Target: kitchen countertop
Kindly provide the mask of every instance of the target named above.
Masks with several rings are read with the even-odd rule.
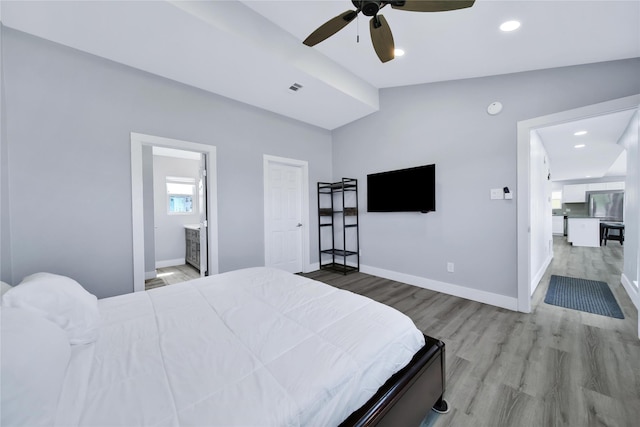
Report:
[[[624,223],[619,219],[615,218],[603,217],[580,216],[567,216],[568,221],[569,220],[574,219],[589,219],[598,220],[601,222]]]
[[[587,216],[567,216],[567,219],[595,219],[599,220],[602,218]]]

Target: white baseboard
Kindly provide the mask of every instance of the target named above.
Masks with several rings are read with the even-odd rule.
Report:
[[[156,261],[156,268],[162,268],[186,264],[186,262],[184,258],[180,258],[178,259],[172,259],[168,260]]]
[[[553,254],[550,254],[544,262],[542,266],[535,275],[532,280],[530,286],[531,291],[530,295],[533,295],[546,271],[553,258]]]
[[[623,273],[621,277],[621,282],[627,293],[637,309],[640,311],[640,295],[639,290],[637,286],[637,282],[633,282]]]
[[[307,273],[319,270],[320,269],[319,264],[319,262],[314,262],[316,263],[311,263],[306,266],[306,270],[303,272]]]
[[[145,272],[145,280],[153,279],[157,277],[157,273],[155,269],[154,271]]]
[[[380,277],[405,283],[419,287],[478,302],[503,308],[517,312],[517,298],[502,295],[474,289],[411,275],[369,266],[361,265],[359,271]]]

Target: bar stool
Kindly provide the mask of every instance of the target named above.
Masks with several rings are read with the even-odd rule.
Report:
[[[617,223],[603,222],[602,225],[603,230],[602,233],[602,239],[606,247],[607,240],[615,240],[619,241],[621,245],[623,245],[624,239],[624,232],[625,226],[621,223]],[[617,232],[612,234],[610,230],[617,230]]]

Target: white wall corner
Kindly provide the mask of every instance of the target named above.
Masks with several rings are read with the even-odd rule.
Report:
[[[515,311],[518,309],[517,298],[474,289],[466,287],[402,273],[378,268],[364,265],[360,265],[361,272],[423,288],[466,299],[510,310]]]
[[[531,283],[531,294],[532,296],[539,285],[548,267],[553,259],[553,253],[551,253],[546,259],[543,263],[541,267],[536,273],[533,277]]]
[[[637,282],[633,282],[623,273],[621,276],[621,282],[629,297],[638,311],[640,312],[640,292],[637,286]]]

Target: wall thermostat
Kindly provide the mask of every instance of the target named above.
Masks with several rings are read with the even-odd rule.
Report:
[[[492,102],[487,108],[487,110],[488,114],[492,115],[496,115],[501,112],[501,111],[503,107],[501,103],[497,101],[496,102]]]

